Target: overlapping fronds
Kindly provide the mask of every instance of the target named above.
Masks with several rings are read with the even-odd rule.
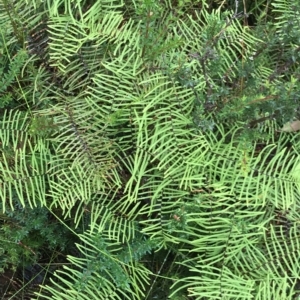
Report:
[[[78,257],[70,257],[69,260],[72,264],[72,268],[65,266],[64,270],[57,272],[57,277],[61,280],[59,284],[53,282],[53,287],[47,286],[44,289],[50,291],[54,298],[45,297],[40,294],[41,298],[54,299],[85,299],[88,294],[90,299],[142,299],[145,291],[145,285],[148,284],[150,272],[140,264],[134,261],[139,259],[153,248],[153,242],[141,239],[141,236],[122,242],[118,241],[108,234],[108,230],[98,228],[93,232],[86,232],[81,238],[83,244],[77,246],[82,256]]]
[[[46,187],[46,183],[49,179],[48,166],[51,156],[48,142],[40,140],[30,133],[30,115],[20,112],[6,111],[1,122],[0,136],[2,149],[1,162],[1,188],[2,210],[5,211],[7,204],[13,209],[16,199],[19,199],[23,206],[28,205],[31,207],[35,207],[39,205],[46,205],[46,199],[45,195]]]
[[[299,264],[295,254],[300,250],[297,239],[299,200],[299,142],[296,138],[288,146],[283,133],[276,132],[276,124],[270,122],[255,131],[273,137],[268,140],[254,139],[247,143],[243,134],[253,129],[244,122],[227,122],[219,126],[214,119],[229,100],[217,95],[214,99],[213,92],[226,85],[232,87],[239,73],[239,61],[245,61],[254,54],[256,40],[246,26],[242,27],[236,14],[222,15],[220,11],[207,12],[206,8],[180,17],[171,10],[159,7],[168,23],[168,28],[164,28],[150,3],[140,7],[134,2],[131,12],[138,12],[136,16],[130,16],[119,1],[66,1],[27,1],[31,4],[24,12],[17,10],[21,20],[27,18],[24,43],[30,57],[24,69],[34,79],[31,89],[23,89],[23,98],[32,103],[35,109],[29,114],[18,110],[7,111],[1,120],[0,141],[2,146],[0,195],[3,209],[17,200],[24,206],[45,205],[52,211],[58,208],[62,217],[72,219],[77,227],[83,217],[89,220],[89,230],[80,235],[79,255],[67,258],[72,264],[57,272],[53,287],[44,288],[53,295],[51,299],[143,299],[153,273],[138,261],[152,250],[168,248],[182,257],[171,262],[189,270],[172,286],[173,296],[184,290],[192,299],[265,299],[291,299],[297,292],[297,275]],[[268,69],[259,69],[256,74],[265,80],[270,74]],[[157,51],[151,53],[149,44],[157,42]]]
[[[211,299],[249,299],[253,296],[261,300],[267,293],[271,299],[292,299],[299,292],[297,275],[299,264],[295,256],[299,249],[298,237],[297,232],[299,216],[297,212],[299,205],[299,179],[292,176],[295,172],[295,167],[299,165],[299,159],[298,150],[283,148],[278,145],[271,145],[259,153],[255,153],[255,149],[248,151],[240,149],[229,142],[228,145],[223,135],[223,142],[214,144],[202,169],[205,174],[209,174],[205,186],[196,193],[192,202],[182,204],[184,211],[183,218],[177,221],[185,224],[189,233],[186,245],[181,248],[181,252],[192,251],[196,257],[182,263],[191,269],[195,275],[185,279],[174,285],[175,290],[185,289],[198,300],[205,296]],[[209,156],[213,156],[214,165],[209,162]],[[225,147],[223,151],[218,152],[218,146]],[[265,288],[269,284],[270,289]]]
[[[205,77],[206,84],[212,88],[216,84],[220,84],[220,81],[231,80],[235,77],[238,70],[238,60],[244,59],[253,53],[257,41],[248,31],[246,27],[243,28],[237,20],[238,16],[228,14],[226,22],[220,18],[220,11],[209,13],[203,9],[193,17],[191,16],[183,20],[178,21],[178,26],[176,29],[176,35],[180,36],[190,42],[185,44],[183,51],[187,54],[187,58],[193,61],[193,69],[197,68]]]

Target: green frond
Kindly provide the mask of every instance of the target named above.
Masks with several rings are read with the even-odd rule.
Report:
[[[69,261],[71,262],[73,267],[64,267],[64,270],[57,272],[56,276],[64,286],[58,285],[53,281],[55,288],[47,286],[45,288],[57,299],[70,299],[76,295],[76,299],[86,299],[86,295],[92,293],[89,299],[141,299],[144,293],[145,287],[149,280],[150,272],[141,265],[134,262],[135,259],[139,259],[154,247],[140,236],[127,241],[121,242],[116,241],[113,237],[108,235],[100,229],[95,232],[90,232],[80,236],[84,246],[77,245],[82,257],[69,257]],[[150,244],[145,247],[146,243]],[[44,298],[42,294],[40,297]]]
[[[2,148],[3,146],[0,165],[1,171],[1,190],[2,208],[4,212],[8,204],[13,210],[14,204],[14,200],[18,199],[23,205],[33,207],[46,204],[45,192],[46,184],[46,180],[49,179],[48,175],[50,154],[48,142],[40,139],[30,134],[29,129],[30,115],[19,112],[11,111],[6,111],[1,122],[0,137]]]
[[[234,77],[238,70],[237,57],[241,55],[246,58],[255,51],[255,45],[258,41],[248,32],[247,27],[242,27],[239,22],[229,15],[221,15],[220,11],[216,11],[209,13],[203,9],[200,13],[196,13],[195,18],[190,17],[186,19],[178,21],[178,25],[176,34],[189,41],[182,50],[186,55],[186,60],[192,60],[195,73],[200,69],[205,77],[206,84],[212,85],[220,80],[230,80]],[[205,63],[207,70],[203,70],[203,63]],[[226,79],[223,75],[226,74]]]

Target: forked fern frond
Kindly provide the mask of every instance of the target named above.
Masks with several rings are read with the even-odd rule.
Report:
[[[65,267],[63,271],[58,271],[57,276],[63,285],[53,282],[53,287],[48,286],[44,287],[47,290],[57,299],[72,299],[73,296],[77,299],[86,299],[86,295],[93,291],[93,294],[89,295],[90,299],[142,299],[146,284],[148,284],[150,272],[140,264],[136,263],[133,259],[138,259],[152,249],[151,241],[144,240],[140,237],[133,238],[122,243],[107,235],[107,231],[95,228],[95,232],[88,232],[80,236],[83,246],[77,245],[82,257],[69,257],[69,261],[73,264],[73,268]],[[42,298],[48,298],[41,295],[39,296]]]
[[[8,204],[12,210],[14,207],[14,200],[19,199],[23,206],[28,205],[34,207],[41,205],[46,205],[46,199],[45,195],[46,187],[46,181],[49,180],[49,163],[51,156],[48,142],[40,139],[29,133],[30,119],[30,115],[20,112],[6,111],[1,122],[0,138],[2,147],[2,156],[0,164],[1,172],[1,188],[2,208],[4,212]]]

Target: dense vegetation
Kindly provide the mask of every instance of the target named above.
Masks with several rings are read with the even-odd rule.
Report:
[[[20,1],[0,0],[0,81],[0,140],[1,146],[0,171],[1,225],[0,291],[5,299],[296,299],[300,296],[299,232],[300,144],[299,140],[300,118],[300,4],[299,0],[208,1],[102,0],[34,0]]]

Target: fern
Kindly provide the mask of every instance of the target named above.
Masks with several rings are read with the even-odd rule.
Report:
[[[78,246],[79,250],[82,254],[82,258],[69,258],[72,263],[73,268],[64,267],[65,271],[60,271],[57,275],[62,281],[65,286],[62,291],[62,286],[53,283],[57,286],[54,290],[51,286],[44,288],[57,296],[60,299],[70,299],[76,295],[78,299],[85,299],[85,294],[94,290],[93,299],[97,299],[105,297],[113,299],[140,299],[143,293],[144,286],[148,281],[147,276],[150,273],[143,266],[135,263],[133,259],[141,256],[154,247],[153,243],[142,240],[135,239],[130,243],[127,242],[121,243],[111,237],[108,230],[102,230],[99,228],[92,232],[87,233],[81,236],[84,246]],[[67,282],[63,277],[68,276]],[[108,294],[105,290],[109,291]]]
[[[101,1],[27,1],[27,7],[20,5],[11,15],[4,0],[0,10],[4,20],[10,20],[10,34],[19,37],[12,42],[28,51],[14,68],[19,82],[18,98],[27,104],[28,109],[6,110],[1,119],[0,140],[3,148],[0,162],[1,176],[1,196],[3,212],[14,210],[15,198],[26,208],[45,207],[66,228],[79,238],[76,254],[68,255],[68,264],[56,272],[50,284],[42,286],[37,296],[48,299],[140,299],[159,296],[157,286],[171,286],[170,297],[174,299],[183,295],[194,299],[265,299],[292,299],[298,294],[298,262],[295,255],[299,250],[297,239],[299,188],[299,149],[298,132],[290,135],[278,131],[280,121],[295,117],[296,101],[290,107],[280,97],[297,97],[298,80],[295,75],[288,83],[279,84],[281,75],[273,64],[272,53],[280,39],[289,40],[280,26],[286,24],[292,12],[287,5],[276,3],[279,20],[270,31],[276,33],[273,44],[267,48],[262,36],[242,25],[240,12],[230,11],[222,12],[222,5],[217,1],[219,9],[211,10],[203,1],[172,3]],[[161,266],[155,267],[141,263],[155,252],[164,256]],[[22,21],[23,36],[16,27]],[[279,64],[284,65],[287,58],[283,55]],[[295,57],[294,70],[298,71]],[[172,286],[174,276],[179,277]]]

